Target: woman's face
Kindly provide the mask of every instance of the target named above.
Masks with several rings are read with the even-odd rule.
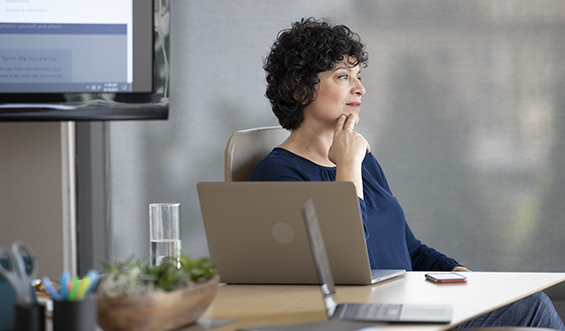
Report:
[[[360,69],[359,65],[352,67],[348,63],[348,57],[342,61],[337,63],[333,69],[318,74],[320,81],[317,87],[317,99],[304,109],[305,121],[314,121],[321,125],[334,127],[337,120],[341,115],[359,114],[361,107],[361,99],[366,91],[361,83]]]

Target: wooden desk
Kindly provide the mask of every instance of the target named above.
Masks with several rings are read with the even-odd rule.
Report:
[[[425,280],[423,272],[409,272],[404,276],[371,286],[337,286],[337,294],[339,302],[413,303],[418,304],[436,303],[453,305],[454,311],[452,324],[380,324],[378,329],[388,329],[443,330],[451,327],[561,282],[565,280],[565,273],[502,273],[480,272],[465,273],[469,282],[461,284],[436,284]],[[301,323],[326,320],[319,286],[312,285],[224,285],[219,288],[216,298],[204,317],[216,319],[236,319],[236,322],[214,329],[219,331],[234,330],[239,327]]]

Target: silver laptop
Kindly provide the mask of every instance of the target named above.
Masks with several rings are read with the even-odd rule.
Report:
[[[452,307],[449,305],[440,305],[388,304],[366,303],[337,303],[334,283],[324,242],[312,198],[309,198],[303,205],[302,210],[305,226],[308,234],[311,251],[315,263],[325,307],[327,315],[330,320],[341,320],[387,322],[414,322],[447,323],[451,321],[452,315]]]
[[[321,226],[336,283],[347,285],[366,285],[405,274],[405,270],[378,270],[376,276],[372,276],[369,263],[358,199],[353,184],[345,182],[200,182],[197,187],[211,261],[217,265],[223,282],[241,284],[319,284],[301,214],[301,206],[308,197],[316,198]]]

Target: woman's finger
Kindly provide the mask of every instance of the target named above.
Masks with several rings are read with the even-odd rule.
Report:
[[[344,115],[342,115],[338,118],[335,129],[336,131],[343,130],[343,127],[346,120],[346,116]]]
[[[353,132],[355,127],[356,116],[355,114],[351,114],[348,116],[347,117],[343,127],[344,130],[349,129],[351,129]]]

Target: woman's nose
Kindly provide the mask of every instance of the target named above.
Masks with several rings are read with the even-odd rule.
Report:
[[[361,95],[361,96],[365,94],[366,91],[363,85],[359,79],[357,79],[357,81],[356,85],[355,85],[353,90],[355,94]]]

